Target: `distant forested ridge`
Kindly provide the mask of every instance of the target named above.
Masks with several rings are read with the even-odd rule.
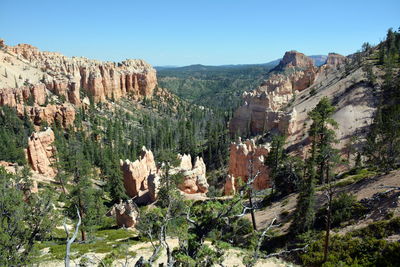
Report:
[[[264,80],[268,77],[270,71],[279,64],[280,59],[262,64],[250,64],[232,65],[212,66],[200,65],[200,64],[181,67],[167,66],[156,67],[159,85],[160,87],[165,88],[182,98],[196,104],[211,107],[223,109],[223,110],[234,109],[240,104],[241,96],[243,92],[255,89]],[[311,56],[317,66],[324,64],[327,57],[323,55],[319,56]]]

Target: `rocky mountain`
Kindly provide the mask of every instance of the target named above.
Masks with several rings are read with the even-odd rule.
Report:
[[[284,56],[277,67],[272,70],[269,76],[257,89],[243,94],[244,104],[236,110],[229,124],[229,128],[232,135],[241,136],[262,136],[271,133],[278,133],[288,136],[289,148],[305,157],[309,141],[307,135],[309,125],[308,114],[315,106],[322,97],[327,96],[332,99],[336,109],[333,117],[338,123],[339,127],[335,132],[340,141],[337,146],[345,154],[345,146],[350,142],[350,138],[357,136],[362,137],[366,135],[366,129],[371,123],[377,103],[376,99],[373,95],[373,89],[369,83],[365,81],[365,74],[360,66],[349,73],[345,70],[346,57],[335,53],[330,53],[327,58],[325,64],[319,67],[315,66],[312,59],[296,51],[288,51]],[[248,153],[242,152],[239,158],[236,153],[230,153],[230,171],[232,164],[237,165],[236,161]],[[229,171],[232,177],[245,177],[241,172]],[[241,142],[232,144],[233,147],[240,146]],[[267,184],[268,178],[263,182]],[[245,158],[241,164],[245,164]]]

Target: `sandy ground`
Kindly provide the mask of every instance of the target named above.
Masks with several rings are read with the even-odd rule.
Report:
[[[142,256],[146,259],[150,258],[153,252],[152,248],[151,243],[141,243],[129,247],[129,251],[133,251],[137,253],[137,256],[128,259],[128,266],[133,267],[138,259]],[[240,267],[244,266],[242,260],[244,254],[241,250],[235,249],[231,249],[226,252],[225,259],[223,262],[224,266],[231,267],[235,266]],[[259,267],[263,266],[268,267],[275,267],[296,266],[290,263],[286,263],[276,258],[271,258],[266,260],[261,260],[254,266]],[[97,266],[106,255],[106,254],[87,253],[87,256],[91,262],[88,266]],[[45,267],[59,267],[64,266],[64,261],[52,261],[42,263],[38,266]],[[167,263],[167,257],[165,251],[166,250],[162,250],[161,255],[152,266],[157,266],[162,263]],[[168,239],[168,244],[173,248],[178,246],[178,239]],[[113,266],[121,266],[125,263],[125,259],[121,260],[118,260],[113,263]],[[71,266],[78,266],[79,262],[79,259],[73,260]]]
[[[44,72],[33,66],[27,61],[21,57],[20,58],[14,54],[10,54],[0,49],[0,88],[7,88],[11,87],[15,88],[16,83],[19,86],[23,86],[25,81],[28,80],[34,84],[39,82],[43,77]]]
[[[298,132],[289,137],[288,141],[293,144],[294,143],[300,142],[304,139],[304,135],[311,123],[308,119],[308,113],[316,106],[320,99],[326,96],[332,101],[336,109],[333,118],[338,124],[338,129],[336,130],[337,138],[340,142],[337,147],[342,148],[352,135],[361,136],[365,134],[365,127],[371,123],[376,104],[376,97],[373,96],[373,90],[369,85],[364,82],[365,78],[362,70],[358,69],[346,76],[343,67],[339,70],[331,70],[321,73],[313,85],[298,94],[292,106],[297,110],[297,124]],[[310,94],[311,88],[316,88],[316,94],[312,96]]]

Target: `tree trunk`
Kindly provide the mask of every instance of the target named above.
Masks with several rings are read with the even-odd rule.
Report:
[[[331,221],[331,217],[332,201],[334,192],[331,186],[330,173],[329,162],[328,162],[326,170],[326,175],[328,186],[328,200],[327,213],[326,232],[324,246],[324,258],[323,262],[326,262],[328,257],[329,249],[330,235]]]
[[[64,221],[64,228],[67,235],[66,254],[65,258],[64,259],[65,263],[65,267],[69,267],[70,265],[70,248],[72,244],[76,238],[78,233],[79,227],[81,224],[81,217],[78,209],[77,208],[78,221],[73,235],[70,239],[69,236],[69,231],[68,231],[66,223]]]
[[[85,215],[83,211],[83,206],[82,201],[83,200],[79,199],[79,207],[80,217],[83,219]],[[82,241],[86,241],[86,233],[82,227],[81,229],[81,237]]]
[[[327,219],[326,228],[326,232],[324,246],[324,258],[323,262],[326,262],[328,257],[329,249],[330,234],[331,220],[331,197],[330,197],[328,209]]]
[[[82,241],[86,241],[86,233],[82,228],[81,230],[81,237]]]
[[[257,229],[254,210],[252,199],[252,189],[250,189],[249,192],[249,202],[251,210],[251,215],[253,227],[254,230],[257,231]]]

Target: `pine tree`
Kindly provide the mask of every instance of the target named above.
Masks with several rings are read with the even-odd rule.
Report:
[[[313,227],[315,219],[315,182],[316,170],[315,172],[316,164],[316,144],[313,142],[311,150],[311,154],[306,163],[305,175],[301,185],[299,196],[294,217],[293,222],[291,226],[291,230],[294,234],[298,234],[303,233],[309,230]]]
[[[270,168],[270,176],[273,183],[272,188],[272,196],[274,193],[274,189],[276,189],[276,184],[278,184],[281,182],[277,181],[279,171],[284,157],[284,153],[285,137],[280,135],[274,135],[271,144],[271,149],[266,161],[266,165]]]
[[[314,109],[309,113],[309,117],[313,120],[313,125],[312,125],[309,133],[313,143],[315,143],[316,147],[316,163],[318,166],[318,175],[320,183],[325,183],[327,179],[326,174],[326,169],[328,166],[330,161],[335,153],[335,151],[332,147],[333,143],[337,142],[335,138],[335,131],[328,127],[336,128],[338,123],[331,118],[335,110],[335,109],[331,104],[328,98],[324,96],[320,101]]]
[[[123,182],[123,176],[119,167],[119,161],[117,157],[116,159],[115,152],[114,154],[110,148],[106,162],[106,163],[103,169],[104,175],[107,182],[107,190],[109,193],[113,203],[118,203],[122,200],[126,200],[128,197],[126,194],[125,188]]]
[[[303,182],[295,214],[295,218],[292,225],[292,231],[296,233],[302,233],[312,229],[315,218],[315,180],[318,176],[320,183],[330,182],[332,163],[337,161],[337,151],[334,150],[332,146],[335,141],[335,134],[333,130],[328,128],[329,125],[336,126],[337,124],[331,117],[334,111],[334,108],[327,97],[323,97],[317,105],[309,114],[309,116],[313,121],[309,131],[309,135],[311,140],[311,146],[310,155],[306,162],[306,175]]]
[[[393,75],[393,70],[390,64],[386,64],[385,71],[384,82],[382,88],[381,102],[377,109],[373,123],[370,127],[370,131],[367,137],[364,153],[368,159],[368,163],[376,166],[383,171],[387,172],[398,167],[400,163],[400,85],[399,87],[400,78]]]
[[[39,238],[45,238],[52,230],[54,226],[53,197],[49,191],[40,192],[29,196],[29,201],[27,201],[26,196],[22,190],[18,189],[16,185],[20,184],[25,180],[27,173],[21,175],[14,175],[5,171],[3,167],[0,167],[0,212],[1,216],[0,223],[0,266],[26,266],[31,264],[34,256],[34,242]]]
[[[93,170],[83,154],[82,148],[76,140],[72,140],[69,147],[71,152],[69,158],[71,171],[73,175],[73,183],[74,185],[69,196],[69,202],[68,211],[71,218],[76,219],[76,208],[78,208],[82,221],[81,234],[81,238],[84,242],[87,238],[87,232],[91,231],[93,227],[102,223],[105,211],[102,198],[103,193],[100,189],[95,189],[92,182],[93,174]]]

